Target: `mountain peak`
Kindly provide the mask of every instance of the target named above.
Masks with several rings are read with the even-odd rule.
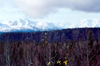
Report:
[[[19,19],[17,20],[9,21],[5,21],[0,23],[0,28],[3,28],[1,29],[0,30],[2,32],[23,32],[26,31],[24,32],[37,31],[46,31],[58,29],[59,28],[52,23],[50,22],[41,22],[33,21],[26,19]]]

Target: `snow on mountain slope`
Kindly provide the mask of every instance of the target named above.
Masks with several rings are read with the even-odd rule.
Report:
[[[32,21],[25,19],[26,20],[22,19],[18,19],[20,20],[10,21],[5,21],[0,23],[0,32],[12,32],[16,31],[14,32],[18,31],[22,32],[20,31],[28,31],[26,32],[33,31],[45,31],[46,29],[46,31],[50,30],[54,30],[59,28],[52,23],[50,22],[42,22]]]
[[[80,22],[73,24],[75,23],[67,22],[61,22],[58,24],[54,25],[53,23],[49,22],[43,22],[33,21],[26,19],[20,19],[18,20],[10,21],[6,21],[0,22],[0,32],[17,32],[15,31],[19,32],[23,32],[38,31],[46,31],[59,29],[68,28],[77,28],[92,27],[100,27],[100,20],[96,19],[91,20],[83,19],[79,21]]]
[[[68,28],[79,28],[90,27],[94,28],[92,27],[100,27],[100,20],[98,19],[89,20],[85,19],[84,19],[80,20],[80,21],[76,23],[73,23],[69,22],[71,23],[67,22],[61,22],[59,25],[59,27]]]
[[[8,25],[0,23],[0,31],[3,31],[9,29],[7,28],[11,29],[10,28]]]
[[[81,20],[77,23],[75,27],[100,27],[100,20],[96,19],[90,20],[85,19]]]

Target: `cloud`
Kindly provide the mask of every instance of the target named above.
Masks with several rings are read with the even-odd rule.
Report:
[[[70,5],[67,6],[72,9],[77,10],[88,12],[100,12],[100,8],[99,10],[100,6],[100,1],[98,0],[78,0],[80,1],[74,0],[70,0],[69,3]]]
[[[0,7],[3,6],[4,2],[3,0],[0,0]]]
[[[39,18],[41,18],[45,16],[46,15],[47,15],[52,12],[56,12],[55,3],[53,6],[52,2],[53,4],[53,1],[39,0],[15,0],[16,5],[22,9],[26,14],[32,17]]]
[[[13,2],[10,3],[13,3],[17,6],[15,7],[20,7],[18,8],[22,9],[23,12],[25,12],[25,14],[31,17],[37,18],[41,18],[47,16],[48,14],[57,12],[59,8],[67,8],[65,9],[69,8],[73,10],[77,10],[87,12],[100,12],[100,0],[9,0]],[[2,0],[0,0],[0,1],[4,1]]]

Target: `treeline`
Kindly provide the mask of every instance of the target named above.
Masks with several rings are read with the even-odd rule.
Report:
[[[4,43],[7,39],[8,36],[9,41],[14,41],[15,42],[19,41],[23,41],[23,43],[28,36],[28,40],[31,42],[42,42],[42,39],[44,39],[44,36],[46,32],[48,36],[47,38],[49,43],[52,43],[56,41],[61,42],[68,40],[68,41],[73,40],[78,41],[79,39],[84,40],[86,40],[87,36],[86,38],[86,34],[90,31],[92,32],[95,40],[97,39],[100,40],[100,28],[76,28],[72,29],[65,29],[59,30],[47,31],[33,32],[25,32],[27,33],[21,32],[15,32],[9,33],[11,32],[7,33],[1,33],[0,36],[0,41],[4,41]]]
[[[29,42],[28,37],[26,38],[25,42],[20,41],[16,42],[11,42],[8,38],[5,42],[3,41],[0,42],[0,66],[100,66],[100,41],[98,39],[96,40],[93,39],[93,36],[91,31],[86,35],[87,37],[87,39],[83,41],[83,40],[80,39],[77,41],[72,40],[72,41],[67,40],[62,42],[55,41],[54,43],[49,43],[47,37],[48,37],[47,33],[45,33],[44,38],[43,40],[42,38],[42,42]]]

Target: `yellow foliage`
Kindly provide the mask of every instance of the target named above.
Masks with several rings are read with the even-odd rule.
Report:
[[[48,42],[49,41],[45,41],[46,45]]]
[[[66,66],[68,62],[68,61],[69,60],[67,60],[63,62]]]
[[[72,57],[68,60],[71,61]]]
[[[32,61],[31,64],[33,64]]]
[[[45,38],[47,38],[46,36]]]
[[[47,65],[50,65],[50,63],[49,61]]]
[[[74,58],[73,59],[74,61]]]
[[[50,59],[50,56],[49,57]]]
[[[67,57],[64,58],[67,59]]]
[[[61,61],[60,60],[56,62],[58,63],[56,64],[60,64],[61,66]]]
[[[69,48],[69,45],[66,47]]]
[[[68,55],[67,53],[66,55]]]
[[[25,38],[28,39],[28,37]]]
[[[47,35],[47,33],[44,34]]]
[[[49,61],[47,65],[50,65],[50,63],[53,63],[52,61],[50,62]]]
[[[44,39],[41,40],[44,41]]]
[[[51,63],[53,63],[52,60]]]

